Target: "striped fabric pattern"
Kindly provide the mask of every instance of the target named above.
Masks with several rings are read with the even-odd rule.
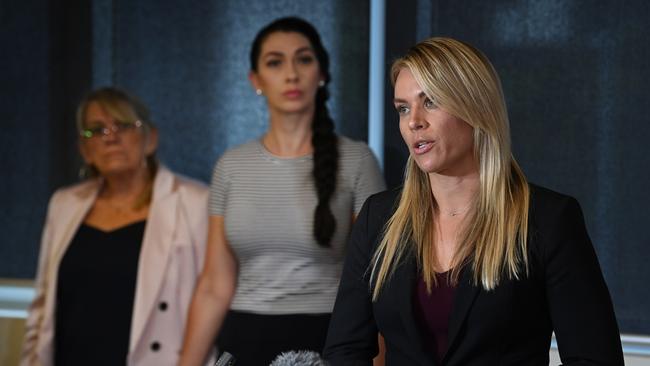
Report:
[[[337,229],[334,235],[331,248],[321,248],[312,236],[314,208],[318,202],[312,176],[313,160],[311,155],[295,158],[282,158],[270,154],[258,139],[225,152],[214,169],[210,191],[210,214],[224,216],[227,240],[237,256],[239,267],[237,290],[231,309],[262,314],[328,313],[332,310],[341,271],[346,242],[353,218],[360,210],[364,201],[370,195],[386,188],[377,161],[366,144],[339,136],[340,157],[336,191],[329,204],[337,220]]]

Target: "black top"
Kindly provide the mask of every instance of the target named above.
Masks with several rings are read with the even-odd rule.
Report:
[[[126,365],[140,249],[145,227],[146,221],[139,221],[109,232],[104,231],[82,224],[75,235],[62,260],[59,268],[57,290],[55,342],[55,365],[73,366],[78,365]]]

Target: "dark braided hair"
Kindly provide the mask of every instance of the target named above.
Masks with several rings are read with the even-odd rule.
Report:
[[[320,71],[326,84],[318,89],[315,99],[315,110],[312,122],[312,145],[314,150],[313,157],[314,165],[312,173],[318,197],[318,203],[314,212],[313,234],[318,244],[325,247],[329,246],[336,227],[336,220],[331,210],[329,202],[335,191],[338,166],[339,153],[337,143],[337,137],[334,131],[334,123],[330,116],[326,103],[329,97],[327,86],[331,79],[329,72],[329,56],[322,44],[319,34],[313,26],[305,20],[295,17],[288,17],[278,19],[269,24],[259,31],[255,38],[250,51],[250,62],[252,71],[257,72],[262,44],[270,34],[277,32],[293,32],[301,34],[309,40],[319,64]]]

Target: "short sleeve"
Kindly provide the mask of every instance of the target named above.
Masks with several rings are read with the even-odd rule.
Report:
[[[355,215],[358,215],[366,199],[371,195],[377,193],[386,189],[385,182],[377,160],[371,150],[364,144],[363,145],[364,151],[358,163],[354,185],[354,194],[353,211]]]
[[[224,156],[219,159],[213,171],[212,177],[209,189],[209,214],[212,216],[223,216],[226,207],[229,188],[229,181],[227,165],[227,158]]]

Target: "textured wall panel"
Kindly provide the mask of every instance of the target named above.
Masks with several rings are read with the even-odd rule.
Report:
[[[262,135],[268,125],[263,98],[256,96],[247,82],[249,45],[259,28],[278,17],[297,14],[317,26],[330,53],[332,75],[330,108],[339,132],[357,139],[367,138],[367,77],[369,30],[369,1],[234,1],[141,1],[107,0],[97,1],[71,0],[66,7],[41,1],[3,2],[0,6],[0,43],[6,52],[0,60],[3,121],[0,136],[0,166],[6,173],[0,191],[0,227],[4,235],[0,242],[0,277],[30,278],[34,275],[40,235],[48,198],[55,189],[75,182],[80,160],[77,152],[73,113],[82,93],[93,87],[115,84],[133,92],[149,105],[161,135],[159,157],[174,170],[208,182],[214,162],[225,149]]]
[[[51,131],[58,126],[50,126],[49,89],[49,19],[47,7],[41,7],[39,1],[25,1],[1,5],[0,10],[0,44],[4,50],[0,62],[0,108],[2,115],[0,134],[0,167],[3,172],[0,185],[0,226],[2,233],[0,239],[0,277],[16,277],[33,275],[46,203],[51,192],[49,179],[50,175]]]
[[[472,43],[488,55],[501,77],[509,109],[515,155],[531,181],[577,197],[583,208],[587,224],[612,295],[621,329],[626,332],[650,334],[650,293],[647,282],[650,277],[650,267],[646,263],[650,255],[650,216],[647,212],[650,202],[650,181],[648,149],[650,126],[648,114],[650,75],[650,41],[647,36],[647,22],[650,17],[650,5],[643,1],[618,2],[614,1],[584,2],[558,0],[540,1],[436,1],[418,0],[420,9],[431,8],[431,16],[418,16],[417,19],[428,19],[431,23],[416,25],[418,38],[427,30],[430,35],[451,36]],[[410,27],[409,19],[394,19],[398,28],[401,21]]]
[[[305,18],[317,27],[330,54],[332,75],[330,107],[339,132],[358,139],[365,139],[367,135],[367,112],[368,2],[329,1],[325,2],[301,1],[247,1],[243,7],[242,2],[233,0],[214,2],[201,1],[189,2],[180,7],[177,1],[115,1],[114,68],[115,82],[140,95],[150,106],[161,133],[160,158],[176,170],[207,181],[215,161],[225,149],[262,135],[267,127],[267,117],[263,98],[256,96],[248,81],[249,62],[248,55],[251,42],[260,28],[277,17],[295,15]]]
[[[488,55],[501,75],[510,113],[515,154],[532,181],[578,197],[584,209],[586,220],[612,293],[621,327],[625,332],[650,333],[650,295],[646,289],[650,271],[643,259],[650,257],[649,216],[644,209],[650,205],[647,142],[650,138],[647,116],[650,44],[646,36],[650,7],[646,2],[502,1],[481,2],[420,0],[409,4],[387,1],[387,64],[417,40],[430,35],[450,35],[473,43]],[[276,17],[296,14],[317,25],[332,58],[331,107],[339,132],[361,139],[366,138],[367,88],[368,2],[250,1],[245,4],[233,0],[213,2],[131,1],[117,0],[92,3],[92,83],[97,86],[113,82],[139,94],[150,106],[161,133],[160,158],[175,170],[207,181],[214,161],[225,149],[261,135],[267,126],[263,100],[254,94],[247,82],[249,44],[258,29]],[[65,21],[40,2],[29,1],[0,5],[0,43],[8,54],[0,60],[3,121],[0,136],[0,165],[6,173],[0,191],[0,226],[4,234],[0,244],[0,277],[33,277],[45,205],[52,190],[73,181],[77,163],[69,135],[72,124],[68,116],[78,95],[71,83],[83,83],[88,76],[74,71],[90,67],[80,60],[79,65],[67,62],[75,45],[63,41],[74,38],[58,27]],[[392,90],[388,86],[386,129],[386,174],[390,183],[400,182],[404,154],[390,102]]]

